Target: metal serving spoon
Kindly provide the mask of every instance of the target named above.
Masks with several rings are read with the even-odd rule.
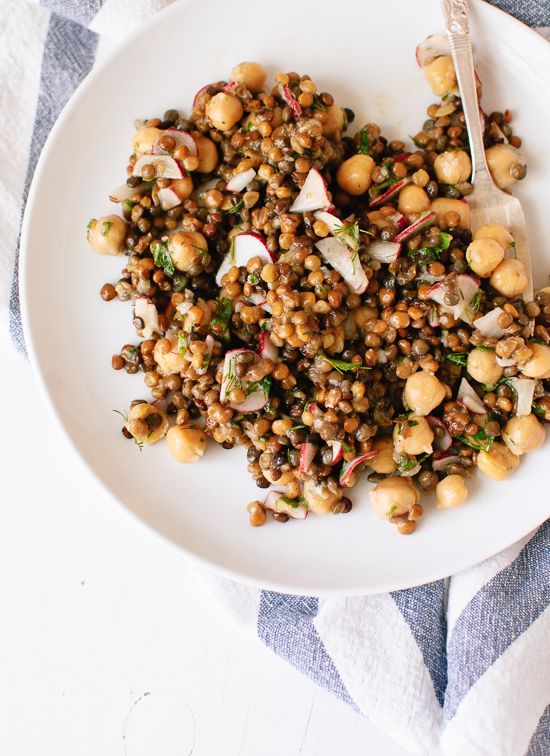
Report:
[[[474,230],[482,224],[493,223],[501,224],[511,232],[515,242],[515,258],[523,263],[530,283],[522,296],[525,302],[531,302],[534,298],[531,263],[525,217],[519,200],[504,192],[497,187],[490,174],[485,155],[479,105],[477,96],[473,57],[469,29],[467,0],[443,0],[443,8],[453,61],[457,77],[471,150],[473,193],[467,197],[471,212],[472,226]]]

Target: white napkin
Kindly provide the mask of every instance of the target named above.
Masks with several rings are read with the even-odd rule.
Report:
[[[438,743],[447,756],[550,756],[550,525],[548,521],[539,531],[495,557],[448,580],[377,596],[322,600],[315,597],[298,597],[251,588],[200,570],[200,574],[234,621],[315,681],[355,708],[413,752],[421,753]],[[3,0],[3,38],[0,47],[0,96],[4,138],[0,143],[0,328],[9,326],[15,346],[24,351],[17,293],[17,246],[22,209],[36,162],[50,129],[66,101],[96,61],[119,39],[156,11],[169,4],[169,0],[46,0],[42,4]],[[549,0],[494,0],[494,4],[547,33],[550,22]]]

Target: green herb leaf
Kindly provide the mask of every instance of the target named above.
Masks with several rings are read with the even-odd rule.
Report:
[[[386,517],[389,518],[391,517],[397,508],[397,505],[393,505],[387,510],[386,515]]]
[[[343,361],[341,360],[328,358],[326,355],[320,355],[323,359],[329,363],[332,367],[342,374],[347,371],[366,370],[372,369],[371,367],[365,366],[355,363]]]
[[[248,276],[247,280],[251,285],[255,285],[259,283],[259,276],[257,273],[253,273],[249,275]]]
[[[293,508],[297,508],[300,506],[307,506],[306,500],[301,496],[295,499],[292,499],[284,495],[279,496],[279,500],[283,501],[287,505]]]
[[[305,425],[301,424],[299,425],[294,426],[289,430],[293,431],[292,430],[304,429],[305,427]]]
[[[395,184],[402,179],[391,176],[379,184],[374,185],[369,192],[371,200],[378,198],[384,191]]]
[[[458,436],[457,438],[464,444],[476,450],[488,452],[490,449],[494,440],[494,437],[490,437],[486,435],[483,429],[481,429],[474,435],[469,437],[465,436]]]
[[[442,252],[448,249],[453,239],[451,234],[444,232],[440,232],[440,243],[435,247],[422,247],[408,252],[409,259],[422,262],[427,264],[439,260]]]
[[[408,423],[409,427],[414,427],[419,425],[418,421],[414,420],[408,420]]]
[[[467,365],[468,353],[467,351],[462,353],[448,353],[444,355],[444,359],[464,367]]]
[[[313,106],[313,110],[317,110],[323,112],[328,112],[328,107],[319,99],[318,99],[314,102]]]
[[[358,154],[364,154],[369,155],[369,141],[367,132],[365,127],[360,130],[360,135],[358,149]]]
[[[224,212],[227,216],[228,215],[240,213],[244,206],[244,200],[241,199],[239,202]]]
[[[233,307],[232,300],[228,298],[223,298],[218,302],[216,315],[211,319],[210,324],[211,327],[215,327],[219,326],[223,331],[223,336],[224,340],[229,340],[230,336],[229,331],[229,323],[231,319],[233,311]]]
[[[267,376],[259,381],[249,383],[246,388],[246,394],[249,395],[254,392],[258,390],[262,391],[266,397],[269,396],[272,380],[271,376]]]
[[[178,292],[183,290],[187,287],[188,283],[188,278],[183,274],[179,273],[175,273],[172,280],[172,287],[174,292]]]
[[[405,457],[401,457],[399,464],[400,471],[405,472],[409,471],[416,467],[418,463],[416,457],[407,458]]]
[[[341,446],[344,452],[347,453],[354,453],[354,448],[346,443],[345,442],[341,442]]]
[[[265,319],[261,321],[260,320],[259,328],[260,326],[260,331],[265,331],[270,330],[269,319]]]
[[[134,437],[134,442],[138,447],[140,452],[144,451],[143,450],[144,445],[143,442],[138,441],[138,439]]]
[[[482,295],[482,291],[480,287],[476,293],[470,303],[467,309],[468,313],[472,315],[479,311]]]
[[[167,243],[161,242],[153,242],[150,246],[154,261],[157,266],[165,271],[168,275],[172,275],[175,273],[175,269],[173,261],[169,252]]]
[[[113,224],[113,222],[109,221],[104,221],[101,228],[101,232],[100,232],[102,236],[106,236]]]
[[[178,351],[181,356],[183,356],[186,354],[188,346],[188,334],[182,331],[178,332]]]
[[[136,203],[135,203],[130,200],[125,200],[122,202],[122,206],[123,210],[129,213],[131,212]]]
[[[128,413],[125,411],[121,411],[114,409],[112,411],[118,414],[123,418],[126,423],[128,422]]]
[[[207,248],[205,248],[195,245],[193,245],[196,250],[197,248],[197,250],[201,256],[205,256],[209,254],[209,252]]]
[[[480,351],[495,351],[495,347],[490,347],[482,345],[479,345],[474,348]]]
[[[545,419],[546,415],[546,413],[544,409],[537,402],[533,402],[532,407],[533,413],[537,416],[543,419]]]

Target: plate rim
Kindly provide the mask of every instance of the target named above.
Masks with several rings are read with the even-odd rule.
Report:
[[[123,511],[157,538],[200,567],[232,580],[260,589],[272,590],[295,595],[312,595],[312,589],[273,580],[266,583],[247,573],[205,557],[174,540],[143,519],[112,492],[104,477],[97,472],[81,450],[77,437],[68,430],[48,389],[44,373],[47,368],[38,357],[35,348],[34,331],[29,302],[31,295],[26,291],[27,271],[31,255],[27,239],[33,219],[33,208],[40,198],[41,178],[50,155],[56,145],[58,136],[73,111],[104,72],[123,51],[148,35],[151,29],[164,24],[171,15],[183,14],[191,7],[206,4],[200,0],[178,0],[160,10],[116,43],[89,72],[65,104],[46,140],[36,165],[28,194],[21,225],[19,263],[19,297],[21,318],[26,347],[32,372],[42,398],[52,419],[74,455],[107,496]],[[378,581],[375,587],[368,587],[359,593],[355,589],[335,588],[315,588],[315,595],[326,597],[372,595],[415,587],[433,582],[473,567],[527,537],[545,521],[538,518],[535,524],[529,523],[511,543],[506,536],[504,544],[490,546],[484,556],[470,559],[455,559],[455,564],[448,565],[443,574],[441,569],[426,570],[420,583],[416,578],[412,583],[405,578],[401,580]],[[483,0],[475,0],[490,14],[495,14],[501,22],[514,27],[548,55],[550,43],[533,29],[501,9]],[[219,0],[207,0],[212,6]]]

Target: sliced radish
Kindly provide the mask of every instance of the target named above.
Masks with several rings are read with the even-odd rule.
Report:
[[[209,83],[198,90],[198,91],[195,95],[193,101],[193,109],[195,109],[201,96],[208,88],[212,86],[217,86],[213,83]]]
[[[395,262],[398,258],[401,250],[401,244],[393,242],[380,240],[371,241],[367,248],[367,253],[372,260],[376,260],[382,263],[390,264]]]
[[[224,402],[228,402],[231,407],[237,411],[243,413],[256,412],[261,410],[266,404],[270,395],[261,389],[254,390],[249,393],[247,393],[250,388],[250,384],[237,376],[236,371],[237,358],[242,354],[247,353],[254,355],[254,364],[261,360],[260,355],[248,349],[235,349],[227,352],[225,356],[220,394],[220,401]],[[235,388],[241,388],[247,395],[245,401],[240,404],[235,404],[229,401],[229,396]]]
[[[181,179],[184,174],[182,167],[174,158],[168,155],[144,155],[137,159],[133,167],[132,175],[142,177],[143,168],[148,165],[153,165],[156,170],[156,178],[177,179]]]
[[[295,506],[293,506],[286,501],[283,497],[284,495],[282,491],[271,491],[268,495],[264,503],[264,506],[272,511],[286,514],[290,517],[296,519],[304,519],[307,517],[308,511],[307,507],[300,503]]]
[[[198,151],[197,144],[191,134],[185,131],[174,128],[164,130],[164,134],[173,137],[176,143],[176,146],[185,146],[189,151],[190,156],[198,156]],[[157,144],[153,146],[152,154],[166,154],[157,143]]]
[[[251,258],[258,257],[266,264],[270,263],[274,259],[270,253],[262,237],[253,233],[243,233],[233,237],[229,252],[226,255],[216,275],[216,282],[218,286],[222,286],[221,280],[226,273],[234,266],[241,267],[245,267]]]
[[[532,411],[532,406],[534,399],[534,393],[537,381],[532,379],[513,377],[508,379],[508,381],[511,385],[517,396],[516,411],[516,416],[524,416],[529,415]]]
[[[343,457],[343,448],[341,442],[333,440],[329,440],[327,443],[332,449],[332,464],[338,463]]]
[[[322,412],[317,404],[313,402],[310,402],[307,409],[312,414],[322,414]]]
[[[462,378],[457,395],[457,400],[461,402],[466,407],[475,414],[486,414],[487,409],[482,401],[466,378]]]
[[[339,273],[354,293],[359,294],[363,293],[366,289],[368,285],[368,280],[362,267],[357,253],[353,253],[347,246],[333,237],[328,237],[319,241],[315,244],[316,248],[320,251],[325,260]]]
[[[299,194],[290,208],[290,212],[301,212],[301,213],[323,209],[326,210],[331,206],[331,201],[328,195],[326,184],[320,172],[313,167],[308,173],[301,190]]]
[[[405,470],[399,470],[399,476],[402,477],[411,477],[417,474],[421,469],[421,465],[422,464],[418,463],[413,467]]]
[[[502,358],[497,356],[496,359],[497,364],[501,367],[505,368],[507,367],[511,367],[516,365],[516,360],[513,358]]]
[[[392,197],[398,193],[406,186],[412,182],[412,178],[408,176],[397,182],[391,186],[378,197],[374,200],[370,202],[370,207],[374,207],[379,206],[384,204]]]
[[[403,162],[409,158],[412,154],[413,153],[407,152],[403,152],[401,153],[400,153],[394,157],[394,162],[399,163],[399,162]]]
[[[421,43],[416,47],[416,58],[418,65],[422,68],[426,66],[438,57],[444,56],[450,56],[450,44],[447,35],[443,34],[435,34],[429,36]]]
[[[437,472],[442,471],[448,468],[452,464],[461,463],[461,459],[460,456],[453,454],[443,455],[437,458],[434,457],[432,464],[433,470]]]
[[[418,233],[434,223],[437,219],[437,215],[435,212],[429,211],[422,216],[416,221],[406,228],[401,231],[394,239],[395,242],[402,242],[407,240],[412,236]]]
[[[248,299],[253,304],[262,307],[264,311],[271,314],[272,313],[272,309],[271,305],[267,302],[262,294],[255,292],[253,292]]]
[[[471,303],[479,289],[479,282],[472,276],[465,274],[461,274],[456,277],[456,282],[448,277],[441,282],[434,285],[428,292],[428,297],[439,304],[445,311],[451,313],[455,319],[462,319],[466,322],[471,322],[471,312],[469,309]],[[454,305],[448,305],[445,300],[448,294],[453,286],[453,294],[458,294],[458,302]]]
[[[182,200],[175,190],[170,187],[158,189],[158,198],[162,209],[166,211],[181,204]]]
[[[133,195],[142,193],[147,190],[150,186],[146,181],[135,187],[131,188],[126,183],[120,186],[111,191],[108,198],[113,202],[123,202],[130,199]]]
[[[302,113],[302,108],[300,104],[297,99],[293,95],[291,89],[287,85],[283,85],[279,84],[279,93],[282,98],[288,105],[296,118],[300,117]]]
[[[351,473],[355,470],[355,468],[363,462],[378,456],[378,451],[372,451],[357,457],[349,462],[345,461],[342,466],[339,479],[340,486],[348,486]]]
[[[314,214],[315,219],[323,222],[327,225],[329,229],[332,234],[338,233],[343,227],[343,223],[341,219],[329,212],[321,210],[316,210]]]
[[[407,223],[405,216],[401,214],[398,210],[394,210],[391,214],[385,216],[386,218],[394,223],[398,231],[402,230],[406,227]]]
[[[228,181],[226,186],[227,190],[235,193],[240,192],[255,178],[256,172],[252,167],[235,175]]]
[[[434,444],[443,452],[447,451],[452,446],[452,438],[445,424],[437,417],[430,415],[426,419],[432,430],[436,427],[440,429],[440,435],[434,434]]]
[[[432,284],[432,285],[441,281],[445,278],[445,275],[435,276],[429,273],[424,271],[417,276],[415,280],[421,282]]]
[[[159,321],[157,308],[149,298],[145,297],[137,297],[134,302],[134,317],[139,318],[143,321],[144,325],[141,331],[141,336],[145,339],[150,339],[154,333],[162,333]]]
[[[483,316],[474,320],[473,325],[485,336],[489,338],[500,338],[504,335],[504,331],[498,323],[500,315],[504,313],[504,309],[497,307]]]
[[[269,333],[264,331],[260,334],[259,345],[259,351],[261,356],[266,359],[270,359],[277,362],[279,356],[279,352],[277,347],[271,340]]]
[[[237,86],[237,82],[236,81],[232,81],[222,87],[222,90],[227,93],[231,93]]]
[[[300,445],[300,456],[299,460],[300,472],[307,473],[318,450],[318,446],[309,442],[305,442]]]
[[[197,375],[204,375],[207,371],[210,364],[212,354],[215,343],[216,343],[213,337],[209,333],[205,339],[205,343],[207,347],[207,351],[203,358],[202,364],[201,368],[196,370]]]

